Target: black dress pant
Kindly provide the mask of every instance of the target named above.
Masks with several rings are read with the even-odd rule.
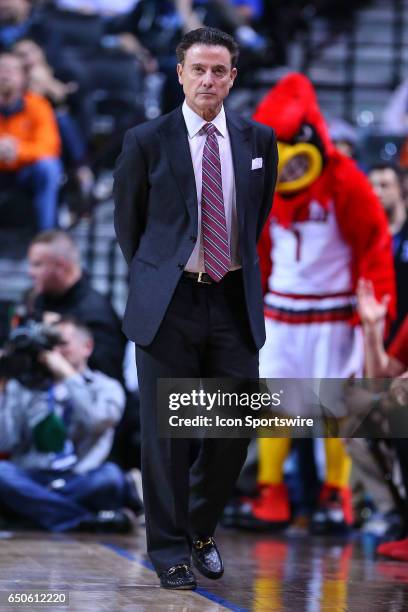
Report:
[[[191,535],[212,536],[225,503],[231,495],[247,453],[248,439],[226,439],[203,438],[197,458],[191,468],[189,464],[191,439],[158,438],[156,397],[157,393],[157,378],[206,378],[217,377],[258,378],[258,353],[253,342],[247,317],[241,271],[233,271],[217,284],[202,284],[183,276],[180,281],[154,341],[147,347],[136,346],[136,357],[139,381],[142,448],[142,477],[146,518],[147,546],[149,556],[158,574],[178,563],[190,563]]]

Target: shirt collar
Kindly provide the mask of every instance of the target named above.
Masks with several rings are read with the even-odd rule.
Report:
[[[185,100],[182,107],[182,110],[188,133],[190,139],[197,135],[202,128],[207,122],[188,106],[187,102]],[[224,137],[226,137],[227,130],[226,121],[226,117],[223,105],[219,113],[211,122],[217,129],[220,134]]]
[[[24,99],[20,98],[12,104],[7,106],[0,106],[0,114],[5,117],[9,117],[18,113],[22,112],[24,109]]]

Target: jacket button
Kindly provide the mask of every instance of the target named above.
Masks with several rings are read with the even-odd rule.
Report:
[[[192,242],[196,242],[197,241],[197,237],[192,235],[191,237],[190,235],[190,239]]]
[[[178,263],[178,268],[181,270],[185,269],[184,268],[184,264],[180,263]]]

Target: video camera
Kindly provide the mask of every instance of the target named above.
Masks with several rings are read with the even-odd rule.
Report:
[[[38,355],[45,350],[51,350],[56,346],[63,343],[62,339],[57,330],[50,326],[32,319],[28,319],[27,321],[12,330],[0,354],[0,377],[11,379],[16,379],[23,385],[32,389],[46,389],[52,379],[49,369],[38,360]]]

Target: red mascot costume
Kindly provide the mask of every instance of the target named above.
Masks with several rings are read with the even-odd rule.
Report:
[[[390,294],[389,313],[394,309],[394,276],[391,241],[384,212],[367,179],[352,160],[335,149],[330,139],[312,84],[300,73],[286,75],[263,99],[255,113],[254,120],[275,128],[280,158],[277,190],[270,217],[264,229],[259,246],[264,292],[267,339],[260,355],[260,376],[268,378],[341,378],[363,375],[363,338],[356,311],[355,289],[359,278],[371,279],[378,299]],[[241,524],[250,527],[270,527],[286,525],[290,519],[288,492],[283,480],[283,464],[290,450],[290,439],[259,439],[258,497],[242,504]],[[348,484],[351,462],[340,439],[325,439],[326,474],[313,524],[315,532],[324,533],[337,532],[352,523],[351,496]]]

